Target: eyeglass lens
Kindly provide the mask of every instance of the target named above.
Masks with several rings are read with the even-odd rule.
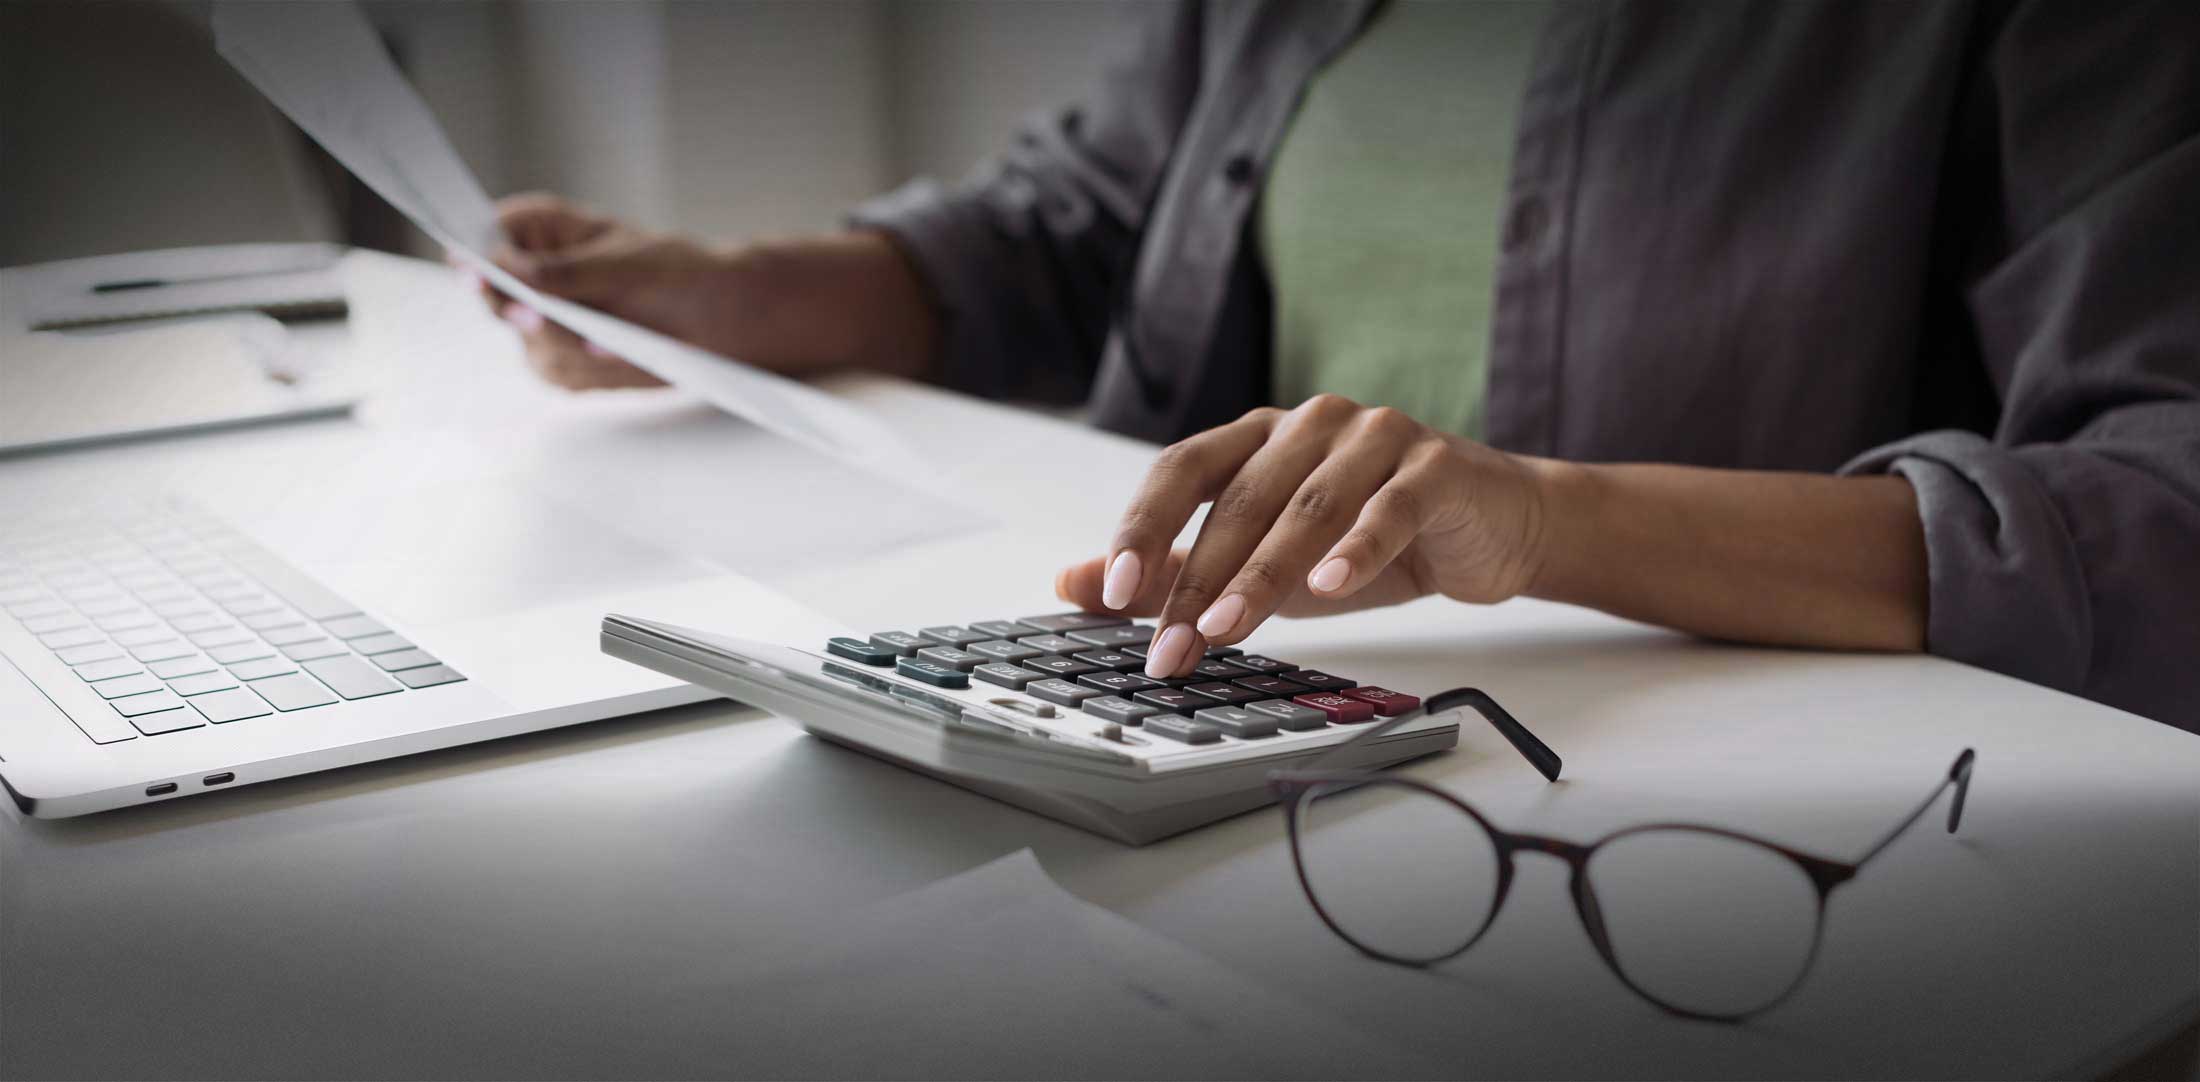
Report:
[[[1378,782],[1353,787],[1318,785],[1301,798],[1297,815],[1298,857],[1308,892],[1317,907],[1337,931],[1359,948],[1400,961],[1426,963],[1450,956],[1470,944],[1492,916],[1500,885],[1501,859],[1493,840],[1477,821],[1446,800],[1414,787]]]

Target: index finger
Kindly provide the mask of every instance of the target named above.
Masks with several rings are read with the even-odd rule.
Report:
[[[1266,441],[1282,411],[1272,408],[1254,409],[1239,419],[1166,447],[1149,469],[1123,517],[1109,549],[1102,591],[1103,606],[1114,611],[1126,607],[1165,568],[1168,548],[1200,505],[1214,498],[1246,462]]]

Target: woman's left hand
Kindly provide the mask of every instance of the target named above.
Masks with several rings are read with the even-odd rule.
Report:
[[[1061,598],[1090,610],[1160,616],[1146,671],[1155,677],[1187,674],[1209,647],[1241,641],[1272,614],[1305,615],[1393,604],[1434,592],[1461,601],[1494,603],[1528,591],[1543,564],[1547,474],[1559,464],[1522,458],[1428,428],[1395,409],[1364,407],[1336,395],[1321,395],[1288,412],[1267,407],[1163,450],[1127,511],[1107,556],[1064,569],[1056,583]],[[1171,552],[1168,547],[1202,503],[1212,507],[1191,550]]]

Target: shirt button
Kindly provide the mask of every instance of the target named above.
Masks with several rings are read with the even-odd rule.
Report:
[[[1243,153],[1231,156],[1226,162],[1223,169],[1223,178],[1234,185],[1242,185],[1247,183],[1254,177],[1256,165],[1250,156]]]
[[[1516,203],[1507,219],[1503,239],[1503,248],[1507,251],[1514,251],[1535,242],[1547,228],[1548,212],[1544,200],[1539,196],[1529,196]]]
[[[1084,119],[1081,110],[1073,107],[1064,112],[1061,118],[1061,128],[1066,135],[1077,136],[1081,131]]]

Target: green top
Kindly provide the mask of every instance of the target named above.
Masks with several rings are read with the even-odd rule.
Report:
[[[1273,389],[1276,402],[1288,408],[1321,391],[1401,409],[1433,427],[1478,439],[1483,430],[1492,288],[1516,119],[1530,54],[1546,8],[1539,0],[1392,0],[1365,31],[1312,81],[1270,169],[1260,208],[1259,241],[1275,297]]]

